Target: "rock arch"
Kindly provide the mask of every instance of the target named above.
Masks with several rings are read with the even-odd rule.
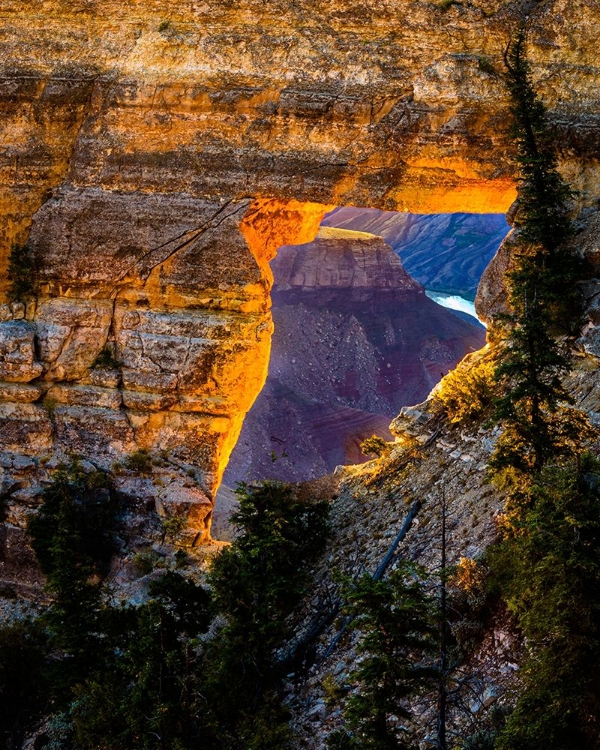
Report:
[[[11,244],[28,241],[42,263],[38,306],[0,306],[0,452],[31,457],[74,451],[109,462],[139,447],[154,447],[170,457],[174,478],[192,470],[205,496],[203,518],[242,419],[265,378],[270,336],[268,259],[280,245],[310,241],[328,206],[355,205],[421,212],[507,210],[515,195],[505,129],[507,112],[504,90],[489,65],[500,65],[502,46],[520,14],[518,4],[492,0],[442,7],[418,0],[386,0],[368,7],[345,0],[330,0],[317,19],[312,2],[173,2],[165,19],[164,3],[144,1],[45,2],[44,13],[17,0],[8,0],[0,25],[6,55],[0,77],[0,107],[3,123],[0,181],[0,287],[6,287],[6,260]],[[597,4],[586,0],[554,0],[537,11],[529,48],[538,84],[560,138],[562,168],[588,205],[597,199],[600,182],[596,145],[598,128]],[[123,367],[115,374],[92,367],[105,342],[115,342]],[[31,483],[39,471],[33,464],[10,475]],[[578,18],[576,46],[571,41],[572,18]]]

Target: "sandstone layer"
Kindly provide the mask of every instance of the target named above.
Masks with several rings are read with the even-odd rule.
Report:
[[[266,377],[271,331],[269,262],[280,245],[312,241],[323,215],[335,205],[357,205],[416,211],[504,212],[514,199],[505,90],[491,68],[500,66],[505,41],[524,11],[531,13],[529,53],[536,82],[559,138],[561,167],[586,206],[595,203],[600,184],[596,144],[600,119],[597,35],[600,9],[593,0],[555,0],[539,5],[491,0],[450,5],[412,0],[379,0],[368,5],[330,0],[315,13],[314,2],[159,2],[155,0],[5,0],[0,17],[0,113],[0,280],[5,291],[7,259],[11,244],[29,243],[39,267],[38,297],[26,305],[10,304],[0,309],[0,447],[6,492],[27,492],[46,477],[46,468],[73,451],[104,466],[142,448],[168,455],[175,472],[195,473],[200,493],[194,523],[203,536],[210,521],[210,502],[246,414]],[[93,366],[106,344],[112,349],[116,366],[111,371]]]

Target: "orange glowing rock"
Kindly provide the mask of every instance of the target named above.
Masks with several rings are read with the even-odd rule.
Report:
[[[269,263],[275,256],[279,247],[286,245],[296,245],[309,243],[317,236],[322,218],[336,206],[293,200],[285,201],[277,199],[260,198],[253,202],[239,227],[248,246],[271,284],[273,279]]]

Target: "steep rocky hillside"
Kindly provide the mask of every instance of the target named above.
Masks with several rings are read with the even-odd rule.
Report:
[[[223,480],[232,487],[235,481],[274,478],[289,481],[303,481],[332,471],[338,464],[359,463],[365,460],[359,449],[360,442],[374,433],[391,440],[388,424],[403,406],[421,402],[440,378],[467,353],[481,347],[485,341],[484,327],[465,321],[427,298],[422,287],[408,275],[388,244],[370,234],[323,228],[313,244],[281,248],[271,265],[274,274],[273,301],[274,330],[267,383],[247,417]]]
[[[435,574],[441,563],[442,513],[445,504],[448,566],[456,565],[461,558],[478,558],[497,536],[496,518],[505,505],[502,492],[489,483],[485,470],[500,430],[482,424],[453,426],[437,416],[431,402],[403,410],[390,429],[400,438],[388,457],[338,471],[329,490],[334,494],[332,510],[333,536],[322,561],[312,572],[315,583],[295,621],[298,642],[339,596],[338,572],[354,576],[366,571],[373,574],[382,563],[418,500],[420,506],[389,565],[392,571],[401,558],[412,560]],[[524,646],[505,609],[489,610],[481,621],[462,623],[462,627],[474,627],[481,639],[456,680],[465,682],[454,697],[449,716],[449,731],[463,737],[470,727],[483,727],[497,706],[510,699]],[[300,670],[290,677],[288,702],[294,713],[294,725],[299,734],[297,747],[324,750],[328,734],[343,723],[339,700],[331,702],[332,686],[344,687],[360,659],[356,649],[361,634],[354,631],[343,632],[344,618],[339,616],[324,629],[317,642],[308,674]],[[595,426],[600,427],[600,363],[597,356],[579,352],[575,368],[567,383],[576,405],[587,413]],[[417,735],[425,742],[425,747],[435,746],[437,695],[424,696],[416,706]],[[407,447],[407,435],[416,439],[416,447]]]

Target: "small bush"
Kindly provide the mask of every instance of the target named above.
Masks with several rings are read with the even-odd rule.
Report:
[[[126,460],[125,464],[128,469],[142,473],[150,473],[152,469],[152,462],[150,454],[147,449],[139,449],[131,454]]]
[[[174,516],[174,517],[163,519],[162,524],[164,533],[164,537],[169,539],[172,541],[177,538],[186,525],[186,518],[179,516]]]
[[[25,301],[34,298],[37,292],[37,267],[32,250],[28,245],[13,245],[10,252],[8,262],[8,278],[10,283],[8,289],[8,296],[11,301]]]
[[[364,440],[360,445],[360,450],[365,456],[374,455],[378,457],[384,456],[389,454],[391,449],[390,445],[382,438],[376,435],[374,435]]]
[[[484,729],[476,732],[465,739],[461,747],[461,750],[494,750],[495,743],[498,733],[492,730]]]
[[[156,566],[159,559],[158,553],[153,548],[146,548],[136,552],[133,558],[133,562],[138,572],[142,575],[146,575],[152,572]]]
[[[184,568],[189,565],[190,559],[187,553],[183,549],[178,549],[175,553],[174,557],[175,563],[175,568],[178,569]]]
[[[170,22],[167,20],[165,20],[160,23],[158,27],[158,31],[162,33],[162,32],[167,31],[170,27]]]
[[[420,460],[421,456],[421,446],[414,437],[405,434],[400,437],[398,442],[394,443],[394,454],[387,458],[387,460],[375,464],[375,468],[369,475],[364,477],[363,481],[366,487],[373,487],[384,484],[393,475],[398,481],[401,476],[405,476],[410,467]],[[405,501],[411,502],[408,494]]]
[[[56,410],[57,402],[55,398],[51,397],[46,397],[42,402],[43,407],[47,413],[50,419],[53,419]]]
[[[496,365],[494,357],[488,354],[474,361],[471,357],[467,357],[452,371],[442,379],[436,398],[452,423],[460,423],[483,418],[492,406],[497,390],[497,386],[494,380]]]
[[[481,565],[478,565],[477,561],[471,558],[461,557],[455,569],[451,582],[464,592],[469,593],[475,592],[483,587],[485,579],[484,571]]]
[[[330,709],[334,708],[338,704],[345,694],[346,692],[343,687],[336,680],[331,674],[326,674],[321,683],[324,693],[324,697],[325,705]]]
[[[356,747],[353,737],[348,731],[342,729],[338,729],[329,734],[326,739],[326,744],[327,750],[350,750]]]
[[[501,731],[504,727],[511,710],[508,706],[495,704],[488,713],[479,719],[480,725],[483,724],[477,731],[465,738],[460,746],[460,750],[493,750],[497,747],[496,742]]]
[[[48,724],[46,733],[48,742],[45,746],[46,750],[62,750],[67,747],[72,747],[73,733],[73,727],[71,719],[67,712],[61,712],[50,717]]]

